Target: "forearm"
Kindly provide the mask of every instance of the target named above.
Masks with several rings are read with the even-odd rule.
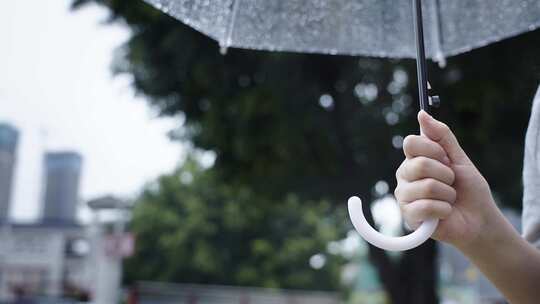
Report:
[[[540,251],[524,240],[498,210],[491,218],[487,229],[479,238],[469,245],[459,248],[480,270],[502,293],[511,304],[530,304],[537,303],[540,299]]]

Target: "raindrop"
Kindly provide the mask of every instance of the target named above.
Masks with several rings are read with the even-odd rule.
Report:
[[[187,185],[191,184],[193,180],[193,175],[189,172],[185,171],[181,173],[180,178],[181,183]]]
[[[408,95],[402,95],[400,98],[400,99],[403,103],[405,107],[408,107],[412,104],[412,100],[410,96]]]
[[[319,102],[320,106],[326,109],[330,109],[333,107],[334,101],[333,97],[331,95],[327,94],[323,94],[319,99]]]
[[[374,84],[367,84],[364,90],[364,94],[365,98],[371,101],[375,100],[378,96],[378,89],[376,85]]]
[[[392,140],[392,144],[394,148],[399,149],[401,149],[403,146],[403,142],[404,138],[402,136],[398,135],[394,136],[393,136]]]
[[[404,100],[400,98],[401,99],[394,100],[392,104],[392,110],[397,113],[399,113],[405,110],[406,106]]]
[[[387,88],[388,92],[393,95],[397,94],[407,85],[408,81],[408,76],[406,72],[402,69],[397,68],[399,69],[394,70],[393,74],[393,78],[392,80],[389,84]]]
[[[389,190],[389,186],[387,182],[382,180],[380,180],[375,184],[374,188],[377,195],[382,196],[387,194]]]
[[[408,77],[407,72],[402,69],[396,69],[393,74],[393,81],[397,83],[399,86],[403,87],[407,85],[408,83]]]
[[[366,104],[371,102],[375,100],[378,96],[378,89],[376,85],[371,83],[372,84],[368,84],[360,83],[355,86],[354,90],[354,94],[358,97],[363,104]]]
[[[198,153],[197,158],[202,167],[207,169],[213,166],[217,157],[216,153],[213,151],[200,151],[202,152]]]
[[[389,125],[396,125],[399,121],[399,116],[394,112],[389,112],[385,115],[385,119],[386,121]]]
[[[323,268],[326,263],[326,256],[323,254],[319,254],[321,253],[313,255],[309,260],[309,263],[312,268],[317,270]]]
[[[347,237],[343,240],[342,245],[342,255],[346,258],[351,258],[357,254],[364,255],[366,254],[367,247],[366,247],[364,242],[359,235],[355,230],[351,230],[347,233]]]
[[[340,246],[339,242],[335,241],[331,241],[333,242],[328,243],[327,248],[327,250],[330,254],[335,255],[339,254],[341,250],[341,246]]]
[[[398,203],[393,196],[387,195],[371,203],[371,208],[375,224],[379,226],[381,233],[394,236],[400,232],[402,223],[401,213],[399,207]]]
[[[398,94],[401,90],[402,87],[396,82],[395,81],[391,81],[388,85],[387,90],[390,94],[394,95]]]

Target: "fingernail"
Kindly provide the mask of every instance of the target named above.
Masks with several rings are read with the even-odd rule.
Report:
[[[427,119],[428,121],[433,120],[433,118],[427,111],[423,110],[421,110],[420,113],[422,113],[422,112],[426,115],[428,119]]]

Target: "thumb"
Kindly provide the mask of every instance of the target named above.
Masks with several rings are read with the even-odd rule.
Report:
[[[447,125],[435,119],[423,110],[418,113],[418,119],[422,135],[423,135],[436,142],[439,143],[446,152],[453,164],[468,164],[471,162],[466,154],[460,146],[458,141],[453,133]]]

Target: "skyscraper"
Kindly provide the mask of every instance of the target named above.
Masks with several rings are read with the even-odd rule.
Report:
[[[78,153],[66,151],[67,152],[52,152],[46,153],[44,163],[45,167],[46,181],[43,211],[43,221],[50,222],[74,223],[76,219],[77,206],[79,191],[79,185],[82,163],[82,158]]]
[[[8,217],[12,195],[13,181],[14,172],[16,157],[16,152],[19,133],[15,128],[7,124],[0,123],[0,222],[6,221]]]

